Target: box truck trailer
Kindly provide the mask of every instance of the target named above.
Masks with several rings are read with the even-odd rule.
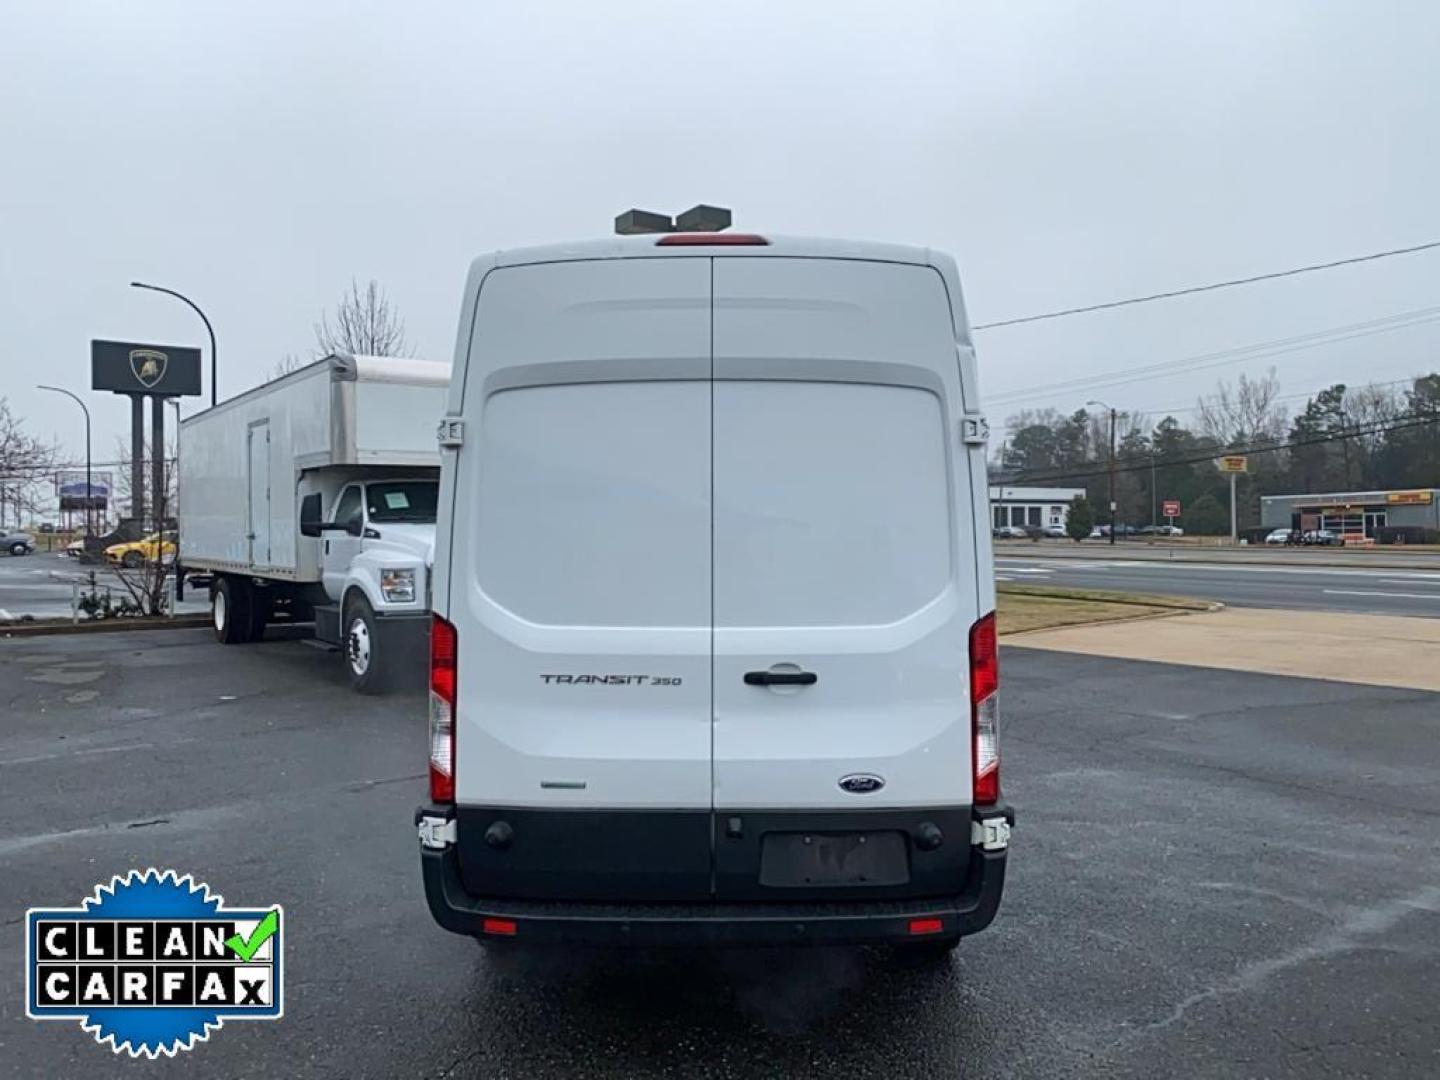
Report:
[[[181,422],[179,522],[181,575],[205,574],[209,578],[214,632],[221,644],[234,645],[259,640],[270,621],[313,622],[316,638],[339,649],[352,685],[361,692],[383,691],[405,669],[425,671],[439,463],[435,426],[444,411],[450,365],[407,358],[331,355]]]

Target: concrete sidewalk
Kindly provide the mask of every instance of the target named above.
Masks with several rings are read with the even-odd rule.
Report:
[[[1285,610],[1230,609],[1224,611],[1137,622],[1107,623],[1035,631],[1006,637],[1006,646],[1050,650],[1120,658],[1440,692],[1440,619]]]

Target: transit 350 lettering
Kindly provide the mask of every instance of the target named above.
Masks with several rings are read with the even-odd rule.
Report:
[[[643,675],[541,674],[542,680],[548,685],[603,685],[626,686],[680,686],[683,678]]]

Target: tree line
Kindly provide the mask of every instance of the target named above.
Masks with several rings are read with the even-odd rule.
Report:
[[[1200,399],[1188,425],[1171,413],[1155,423],[1138,411],[1116,413],[1116,496],[1118,521],[1131,524],[1164,523],[1160,504],[1169,498],[1181,501],[1186,531],[1215,535],[1229,531],[1228,478],[1218,472],[1215,459],[1225,453],[1247,453],[1249,468],[1236,485],[1240,529],[1258,527],[1261,495],[1332,492],[1440,486],[1440,372],[1390,384],[1332,385],[1310,396],[1292,417],[1285,409],[1274,369],[1261,376],[1218,385],[1216,392]],[[1023,410],[1007,419],[1004,439],[992,466],[993,481],[1006,484],[1084,488],[1101,521],[1107,520],[1110,412],[1082,408],[1067,415],[1053,409]]]

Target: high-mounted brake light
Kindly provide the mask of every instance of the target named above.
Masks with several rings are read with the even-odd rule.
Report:
[[[683,232],[664,235],[656,242],[658,246],[768,246],[769,240],[757,234],[735,233],[711,233]]]
[[[457,638],[455,627],[438,615],[432,615],[430,646],[429,737],[430,750],[429,765],[429,787],[431,801],[439,803],[454,802],[455,725]]]
[[[998,648],[995,612],[990,612],[972,626],[969,639],[972,732],[973,804],[988,805],[998,802],[1000,791],[1000,768],[998,690]]]

